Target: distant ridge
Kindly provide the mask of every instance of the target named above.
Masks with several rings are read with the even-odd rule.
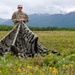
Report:
[[[8,20],[0,18],[0,24],[4,23],[4,22]]]

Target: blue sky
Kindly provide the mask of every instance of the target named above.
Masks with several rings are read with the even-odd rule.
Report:
[[[63,14],[73,11],[75,11],[75,0],[1,0],[0,3],[0,17],[3,18],[11,18],[13,12],[16,11],[17,11],[17,5],[19,4],[23,4],[23,8],[24,6],[23,11],[26,12],[28,14],[38,13],[41,14],[41,13],[44,14],[44,13],[53,14],[63,13]]]

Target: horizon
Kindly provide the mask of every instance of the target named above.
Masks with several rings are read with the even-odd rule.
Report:
[[[56,15],[60,14],[65,15],[70,13],[75,12],[75,11],[70,11],[72,12],[64,13],[58,13],[54,14],[44,13],[39,13],[27,14],[29,15],[27,16],[36,14],[41,15],[47,14],[50,15]],[[8,20],[12,18],[6,18],[0,17],[0,19],[3,19]]]

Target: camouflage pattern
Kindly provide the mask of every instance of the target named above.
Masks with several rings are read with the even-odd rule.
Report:
[[[23,19],[25,20],[23,21],[24,23],[29,21],[28,15],[26,13],[17,11],[15,12],[14,12],[12,16],[12,21],[14,22],[14,26],[15,25],[21,21],[18,20]]]
[[[9,51],[13,53],[14,55],[18,56],[18,55],[24,58],[27,57],[32,57],[37,53],[41,54],[42,53],[47,53],[51,52],[55,54],[59,55],[61,54],[56,51],[46,49],[43,45],[40,44],[38,40],[38,36],[31,31],[25,24],[24,22],[20,22],[19,24],[15,25],[13,29],[0,41],[0,55],[2,55],[2,56],[6,54],[8,53],[6,52],[10,52]]]

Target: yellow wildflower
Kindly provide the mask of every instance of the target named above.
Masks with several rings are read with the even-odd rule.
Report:
[[[53,69],[53,70],[57,70],[54,66]]]
[[[33,73],[28,74],[31,75],[33,75]]]
[[[53,71],[54,74],[55,72],[56,74],[57,70],[54,66]]]
[[[17,71],[19,74],[21,71],[20,67]]]
[[[53,73],[56,73],[58,71],[54,70],[53,69]]]
[[[28,64],[27,68],[31,69],[32,67],[33,66],[29,66]]]
[[[29,71],[25,70],[23,71],[26,73]]]
[[[66,68],[66,65],[65,64],[61,65],[64,67],[62,68]]]
[[[39,70],[39,67],[37,66],[34,68],[37,70]]]
[[[44,73],[41,74],[44,75]]]
[[[41,74],[42,75],[44,75],[43,71]]]
[[[1,69],[0,72],[1,73],[2,73]]]
[[[52,67],[48,68],[51,70],[52,70]]]
[[[73,67],[73,65],[71,64],[68,65],[71,67]]]

